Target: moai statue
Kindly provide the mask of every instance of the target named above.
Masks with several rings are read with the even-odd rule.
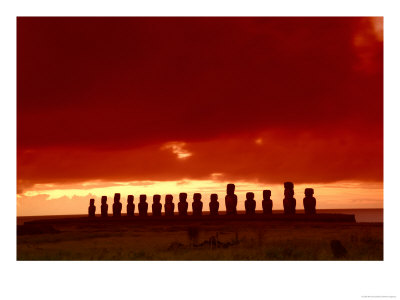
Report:
[[[195,193],[193,196],[193,200],[194,200],[192,204],[193,216],[201,216],[202,214],[203,203],[202,203],[201,199],[202,197],[200,193]]]
[[[227,187],[227,194],[225,198],[226,212],[226,214],[235,214],[237,213],[236,209],[237,205],[237,197],[235,193],[234,195],[235,189],[235,185],[233,184],[228,184]]]
[[[316,214],[316,199],[313,197],[314,191],[312,188],[306,188],[305,191],[305,197],[303,200],[303,202],[305,214]]]
[[[250,215],[255,214],[256,202],[254,199],[254,193],[250,192],[249,191],[246,195],[246,196],[245,204],[246,214]]]
[[[162,206],[160,202],[161,198],[161,196],[157,194],[153,196],[152,212],[152,216],[161,216],[161,214]]]
[[[95,201],[95,199],[90,199],[90,204],[88,209],[88,213],[89,217],[95,217],[96,206],[94,205]]]
[[[113,210],[113,216],[116,217],[121,217],[122,205],[120,201],[120,193],[115,193],[114,197]]]
[[[107,217],[108,215],[108,211],[107,196],[102,196],[101,199],[101,216],[103,217]]]
[[[180,193],[179,195],[179,199],[178,208],[179,216],[185,216],[187,215],[188,207],[188,202],[186,201],[187,197],[187,193]]]
[[[285,214],[295,214],[296,203],[296,199],[292,196],[294,196],[294,186],[292,182],[285,182],[284,184],[285,192],[284,190],[284,195],[285,197],[283,201],[284,211]]]
[[[173,196],[169,194],[165,196],[165,203],[164,207],[165,211],[165,216],[174,216],[174,212],[175,204],[173,202]]]
[[[147,196],[143,194],[141,195],[140,196],[140,201],[138,205],[139,215],[140,216],[147,216],[148,208],[148,203],[146,202]]]
[[[134,215],[135,208],[135,204],[133,203],[134,199],[134,196],[132,195],[128,195],[127,202],[127,216],[133,217]]]
[[[264,190],[263,193],[263,199],[262,203],[263,211],[264,214],[272,214],[273,203],[271,199],[270,200],[271,195],[271,191],[269,190]]]
[[[209,206],[210,210],[210,215],[218,215],[219,205],[218,199],[218,195],[216,194],[212,194],[211,193]]]

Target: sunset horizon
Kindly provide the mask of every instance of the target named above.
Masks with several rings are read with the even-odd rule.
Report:
[[[175,203],[180,192],[189,192],[188,201],[192,201],[192,193],[202,193],[204,203],[209,203],[209,194],[216,193],[223,199],[227,182],[237,183],[238,209],[242,209],[246,192],[254,192],[259,210],[263,189],[271,189],[275,209],[282,209],[283,181],[294,181],[296,200],[301,204],[305,188],[314,188],[318,209],[362,208],[383,208],[383,17],[348,17],[198,18],[64,18],[18,17],[17,26],[17,216],[85,213],[90,197],[99,202],[102,195],[113,197],[114,193],[121,193],[122,204],[128,195],[134,195],[136,202],[140,194],[147,194],[149,203],[153,194],[161,194],[162,204],[166,194],[173,194]]]
[[[72,1],[64,2],[18,0],[3,5],[4,98],[2,102],[4,142],[2,227],[5,231],[2,250],[5,295],[20,299],[31,298],[52,299],[56,297],[102,299],[135,297],[139,298],[302,299],[398,298],[399,204],[397,192],[400,143],[396,134],[399,127],[399,20],[395,3],[352,1],[326,3],[319,1],[174,1]]]
[[[161,195],[161,204],[165,204],[165,195],[171,194],[176,204],[179,200],[178,194],[182,192],[188,193],[188,203],[192,202],[193,194],[198,192],[202,194],[202,201],[206,204],[204,210],[209,212],[208,205],[212,193],[217,193],[219,199],[222,203],[226,193],[226,182],[217,182],[210,180],[184,180],[180,181],[160,181],[107,183],[101,182],[89,182],[59,186],[50,184],[39,184],[34,191],[26,191],[23,196],[17,195],[17,216],[79,215],[86,214],[89,199],[95,199],[95,204],[100,207],[100,200],[101,196],[107,196],[111,204],[115,193],[120,193],[122,205],[126,205],[128,195],[133,195],[135,204],[139,202],[139,195],[143,194],[147,195],[147,203],[152,203],[152,197],[157,194]],[[314,188],[318,209],[383,209],[383,189],[380,183],[338,182],[327,184],[295,184],[295,196],[299,204],[299,210],[302,210],[302,202],[305,188]],[[268,189],[272,191],[271,198],[274,202],[274,211],[283,210],[283,183],[266,186],[259,183],[235,182],[238,199],[238,210],[244,211],[245,193],[254,191],[257,204],[256,209],[261,211],[262,191]],[[221,205],[220,211],[225,211],[225,206]],[[31,204],[29,196],[36,200]],[[46,205],[46,201],[51,201]]]

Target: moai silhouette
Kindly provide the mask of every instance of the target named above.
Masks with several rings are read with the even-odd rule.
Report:
[[[108,211],[107,196],[102,196],[101,199],[101,216],[103,217],[107,217],[108,215]]]
[[[88,209],[88,213],[89,217],[95,217],[96,206],[94,205],[95,201],[95,199],[90,199],[90,204]]]
[[[211,193],[209,206],[210,210],[210,215],[218,215],[219,205],[218,199],[218,195],[216,194],[212,194]]]
[[[165,211],[165,216],[174,216],[174,212],[175,204],[173,202],[173,196],[169,194],[165,196],[165,203],[164,207]]]
[[[122,205],[120,201],[120,193],[115,193],[114,197],[113,210],[113,216],[116,217],[121,217]]]
[[[312,188],[306,188],[305,191],[305,197],[303,200],[303,202],[305,214],[316,214],[316,199],[313,197],[314,191]]]
[[[234,195],[235,189],[235,185],[233,184],[228,184],[227,187],[227,194],[225,198],[226,212],[226,214],[235,214],[237,213],[236,209],[237,205],[237,197],[235,193]]]
[[[180,193],[179,195],[179,199],[178,208],[179,216],[185,216],[187,215],[188,207],[188,202],[186,201],[187,197],[187,193]]]
[[[161,216],[161,214],[162,206],[160,202],[161,198],[161,196],[157,194],[153,196],[152,212],[152,216]]]
[[[263,199],[262,203],[263,211],[264,214],[272,214],[273,203],[271,199],[270,200],[271,195],[271,191],[269,190],[264,190],[263,193]]]
[[[127,202],[127,216],[133,217],[134,215],[135,208],[135,204],[133,203],[134,199],[134,196],[132,195],[128,195]]]
[[[148,208],[148,203],[146,202],[147,196],[143,194],[139,197],[140,201],[138,205],[139,215],[140,216],[147,216]]]
[[[194,200],[192,204],[193,216],[201,216],[202,214],[203,203],[202,203],[201,199],[202,197],[200,193],[195,193],[193,196],[193,200]]]
[[[250,192],[249,191],[246,195],[246,196],[245,204],[246,214],[250,215],[255,214],[256,202],[254,199],[254,193]]]
[[[285,197],[283,201],[284,211],[285,214],[295,214],[296,203],[296,199],[292,196],[294,196],[294,186],[292,182],[285,182],[284,184],[285,192],[284,190],[284,195]]]

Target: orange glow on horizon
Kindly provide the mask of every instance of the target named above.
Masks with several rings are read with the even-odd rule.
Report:
[[[204,211],[208,211],[208,205],[211,193],[217,193],[219,198],[221,212],[225,210],[224,198],[226,193],[226,182],[221,182],[210,180],[182,180],[180,181],[106,182],[98,181],[86,182],[79,184],[60,185],[54,184],[39,184],[17,196],[17,216],[86,214],[89,199],[94,197],[96,206],[100,208],[100,199],[102,195],[108,196],[108,203],[112,203],[114,193],[121,193],[124,213],[127,195],[132,194],[135,198],[134,202],[138,203],[139,194],[147,194],[147,203],[152,204],[152,195],[157,194],[162,195],[162,204],[164,204],[164,198],[166,194],[172,194],[177,204],[179,192],[187,192],[190,212],[193,193],[201,192],[204,205]],[[326,184],[295,184],[295,195],[298,209],[303,209],[302,201],[304,197],[304,189],[308,187],[314,188],[317,201],[317,209],[366,208],[383,208],[383,183],[338,182]],[[274,211],[283,209],[282,203],[283,195],[283,185],[276,184],[267,186],[258,183],[244,182],[235,182],[238,199],[238,210],[244,210],[245,194],[250,191],[255,193],[255,199],[257,203],[256,209],[261,209],[262,190],[269,188],[272,192],[272,198],[274,205]]]

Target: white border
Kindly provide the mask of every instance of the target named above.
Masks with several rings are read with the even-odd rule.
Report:
[[[1,227],[2,233],[1,264],[1,279],[2,293],[5,299],[82,299],[124,298],[153,299],[159,297],[181,299],[228,298],[249,299],[358,299],[362,296],[381,295],[395,295],[400,298],[398,283],[398,262],[399,248],[398,227],[399,199],[397,185],[400,149],[397,128],[400,128],[398,119],[399,105],[399,25],[398,8],[395,1],[276,1],[272,2],[262,1],[118,1],[30,1],[3,1],[0,8],[1,16],[1,103],[0,117],[2,142],[1,171],[2,202]],[[16,120],[15,97],[15,40],[16,16],[35,16],[112,16],[130,15],[225,16],[380,16],[384,16],[385,71],[385,262],[162,262],[81,262],[15,262],[15,196],[16,192],[15,155]]]

